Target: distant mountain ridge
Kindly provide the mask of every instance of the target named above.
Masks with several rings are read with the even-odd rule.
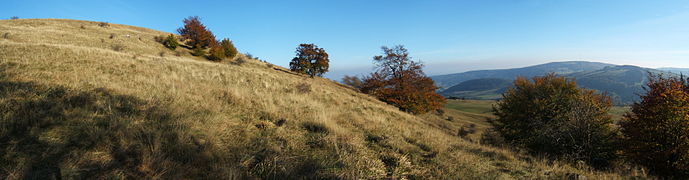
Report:
[[[511,81],[519,76],[530,77],[543,75],[552,72],[566,77],[575,79],[578,86],[608,93],[613,99],[616,104],[630,104],[638,100],[638,94],[643,93],[643,87],[648,80],[647,76],[649,72],[656,74],[668,74],[674,76],[679,68],[669,69],[654,69],[628,65],[616,65],[603,63],[579,61],[570,61],[566,62],[557,62],[521,68],[511,69],[474,71],[432,77],[439,86],[446,86],[439,92],[446,96],[460,97],[470,99],[498,99],[502,97],[499,95],[512,85]],[[554,68],[549,71],[548,68]]]
[[[542,75],[551,72],[558,74],[566,74],[578,72],[596,70],[615,65],[611,64],[597,62],[577,61],[566,61],[564,62],[555,62],[519,68],[508,69],[488,70],[481,70],[434,76],[431,77],[442,90],[444,90],[467,80],[487,78],[514,79],[519,76],[529,77]]]
[[[657,68],[657,70],[673,73],[678,74],[682,74],[686,75],[689,74],[689,68],[678,68],[668,67],[664,67],[662,68]]]

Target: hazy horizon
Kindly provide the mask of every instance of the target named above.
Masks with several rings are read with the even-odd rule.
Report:
[[[0,19],[15,16],[22,18],[57,18],[101,21],[145,27],[173,33],[182,24],[181,20],[189,16],[198,16],[218,38],[231,38],[240,52],[248,52],[262,59],[281,66],[287,66],[294,54],[295,47],[301,43],[313,43],[325,49],[330,55],[330,72],[325,75],[336,80],[344,74],[364,74],[371,71],[373,56],[380,54],[380,46],[405,45],[410,51],[412,57],[425,63],[427,75],[449,74],[473,70],[514,68],[559,61],[589,61],[654,68],[663,67],[689,67],[686,58],[689,52],[689,4],[679,0],[658,2],[637,0],[627,1],[596,1],[590,0],[559,2],[539,0],[487,1],[399,1],[391,2],[347,1],[343,2],[299,1],[228,2],[222,1],[207,1],[205,8],[188,8],[184,1],[138,1],[120,0],[104,2],[82,1],[70,1],[48,2],[28,0],[4,2],[5,6],[0,7]]]

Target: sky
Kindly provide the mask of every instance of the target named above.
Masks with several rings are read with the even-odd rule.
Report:
[[[303,43],[313,43],[327,51],[330,56],[330,71],[325,76],[332,79],[338,79],[344,75],[365,75],[373,70],[372,57],[381,54],[380,46],[404,45],[414,59],[424,63],[426,75],[436,75],[463,72],[471,70],[513,68],[558,61],[591,61],[648,67],[672,67],[689,68],[689,0],[499,0],[323,0],[265,1],[261,0],[233,1],[178,1],[110,0],[106,1],[88,0],[58,0],[50,1],[23,0],[3,2],[0,8],[0,18],[5,19],[14,16],[21,18],[51,18],[99,21],[144,27],[174,33],[182,24],[182,20],[189,16],[199,16],[204,24],[219,38],[230,38],[241,53],[248,53],[275,64],[286,67],[294,56],[297,45]]]

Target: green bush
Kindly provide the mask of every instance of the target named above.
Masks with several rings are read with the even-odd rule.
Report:
[[[593,91],[577,87],[574,81],[552,74],[541,77],[536,77],[531,80],[521,77],[514,81],[514,87],[503,94],[503,99],[494,106],[493,111],[497,117],[492,123],[497,131],[507,143],[527,150],[533,153],[547,155],[553,158],[560,158],[575,161],[585,161],[596,167],[607,167],[610,161],[616,158],[615,145],[617,138],[617,131],[613,127],[613,122],[608,112],[612,105],[611,98],[604,94],[597,94]]]
[[[179,44],[176,38],[173,34],[171,34],[168,36],[162,41],[164,42],[162,42],[165,47],[171,49],[171,50],[175,50],[179,45]]]
[[[231,59],[235,57],[238,53],[237,49],[235,47],[232,42],[229,39],[225,38],[227,39],[223,39],[220,43],[220,45],[223,49],[226,57],[230,58]]]

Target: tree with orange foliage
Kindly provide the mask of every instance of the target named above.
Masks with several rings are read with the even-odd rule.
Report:
[[[608,112],[612,105],[611,98],[604,94],[598,94],[591,90],[578,88],[573,80],[551,74],[541,77],[535,77],[531,80],[521,77],[514,81],[514,87],[503,94],[503,99],[496,104],[493,108],[496,119],[491,122],[498,133],[510,144],[537,154],[544,154],[554,158],[562,158],[574,161],[582,160],[596,167],[608,167],[610,160],[616,159],[615,144],[618,140],[617,131],[613,127],[613,122]]]
[[[631,112],[627,113],[621,125],[627,147],[625,151],[625,155],[629,156],[631,160],[647,167],[655,174],[681,179],[689,177],[689,85],[683,78],[673,77],[664,77],[661,75],[649,75],[651,80],[647,83],[646,94],[641,96],[641,101],[633,104],[631,108]]]
[[[198,16],[191,16],[183,20],[184,26],[177,30],[182,37],[182,39],[188,41],[185,43],[193,49],[198,48],[205,48],[209,47],[214,44],[217,44],[215,37],[212,32],[207,29],[205,25],[202,24]]]
[[[300,44],[297,48],[296,53],[296,57],[294,57],[290,63],[290,67],[291,71],[293,71],[310,75],[311,77],[316,76],[321,76],[328,71],[329,65],[329,60],[328,53],[324,49],[317,46],[313,44]]]
[[[437,88],[432,79],[426,76],[422,70],[423,64],[417,61],[413,61],[409,55],[408,50],[401,45],[391,48],[384,46],[382,48],[384,55],[374,57],[374,62],[377,67],[377,71],[364,78],[361,88],[362,92],[376,96],[378,99],[398,107],[402,110],[415,114],[420,114],[442,108],[445,102],[445,98],[436,93]]]

